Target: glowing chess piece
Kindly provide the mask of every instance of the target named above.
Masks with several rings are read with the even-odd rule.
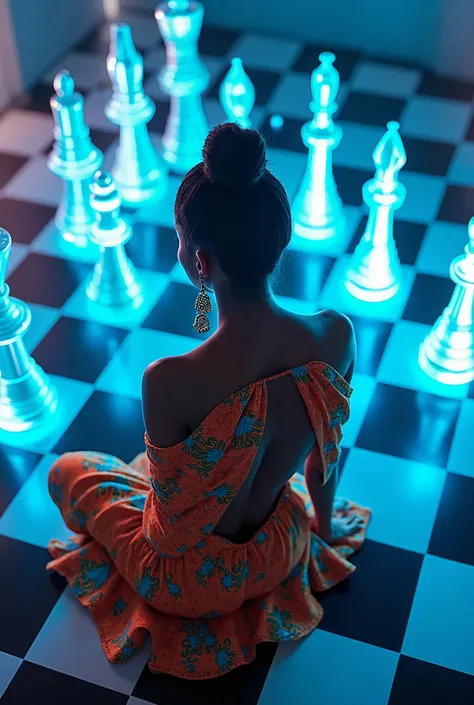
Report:
[[[313,120],[305,124],[301,131],[303,142],[309,149],[307,166],[301,186],[295,198],[292,208],[295,234],[310,239],[327,239],[340,234],[344,231],[345,223],[342,204],[334,179],[332,167],[332,152],[340,143],[342,136],[342,128],[334,124],[333,115],[338,107],[336,100],[340,81],[338,72],[333,65],[335,58],[333,53],[325,52],[319,55],[321,64],[313,72],[311,78],[312,101],[309,106],[314,114]]]
[[[90,206],[89,199],[89,189],[92,177],[102,164],[103,156],[90,140],[90,132],[84,120],[84,100],[82,95],[75,91],[74,81],[67,71],[60,71],[53,80],[55,93],[50,102],[54,120],[54,135],[55,141],[53,149],[48,158],[48,168],[65,182],[64,194],[56,216],[56,224],[65,240],[83,247],[87,245],[87,234],[90,226],[94,221],[95,215]]]
[[[229,122],[235,122],[243,128],[251,128],[251,121],[249,117],[255,102],[255,90],[251,80],[245,71],[241,59],[237,58],[232,58],[231,67],[227,73],[220,87],[220,101]]]
[[[126,206],[135,207],[158,201],[164,196],[168,185],[168,175],[165,163],[152,143],[146,126],[155,113],[156,108],[154,103],[143,91],[143,59],[134,46],[130,26],[122,23],[110,25],[110,49],[107,59],[107,68],[113,87],[113,95],[105,110],[107,117],[111,122],[120,126],[120,139],[112,174]]]
[[[109,307],[128,307],[137,308],[141,303],[143,299],[141,287],[136,277],[135,268],[125,252],[124,246],[130,239],[132,235],[132,227],[120,214],[121,197],[110,174],[106,172],[99,172],[95,175],[91,188],[91,205],[96,214],[96,222],[91,226],[89,236],[92,241],[100,247],[100,258],[95,267],[92,276],[86,289],[87,296],[93,301],[101,305]]]
[[[370,210],[365,231],[351,259],[345,286],[352,295],[364,301],[377,302],[387,300],[396,294],[399,288],[401,279],[401,267],[393,235],[393,227],[394,211],[400,208],[406,198],[406,189],[398,180],[398,173],[406,162],[406,154],[399,132],[399,123],[390,121],[387,126],[387,130],[373,152],[373,159],[376,169],[375,177],[363,185],[363,197]]]
[[[455,258],[450,265],[450,276],[456,286],[449,303],[420,347],[419,354],[419,363],[422,369],[435,380],[447,384],[464,384],[474,380],[474,217],[468,225],[469,242],[463,254]]]
[[[170,0],[166,3],[159,4],[155,12],[155,17],[166,47],[167,63],[159,75],[158,79],[163,91],[170,96],[170,110],[162,141],[164,158],[175,171],[184,173],[201,161],[203,144],[208,132],[208,126],[203,107],[201,95],[209,84],[210,73],[199,57],[197,44],[201,29],[204,11],[203,5],[197,1],[181,0]]]
[[[10,290],[5,281],[12,240],[8,232],[0,227],[0,428],[6,431],[17,432],[31,430],[45,425],[52,417],[57,407],[56,390],[51,384],[43,371],[26,351],[23,339],[31,324],[31,312],[27,304],[9,295]]]

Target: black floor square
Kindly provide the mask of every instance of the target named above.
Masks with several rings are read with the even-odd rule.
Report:
[[[75,46],[75,51],[104,56],[108,54],[110,43],[110,23],[104,22],[92,31],[82,40]]]
[[[417,93],[429,96],[471,102],[474,98],[474,83],[461,80],[456,80],[451,77],[444,77],[426,70]]]
[[[40,460],[42,456],[33,452],[4,445],[0,445],[0,466],[1,470],[0,493],[0,517],[4,511],[15,496],[28,479]]]
[[[211,680],[197,681],[189,681],[164,674],[153,674],[145,667],[133,691],[133,696],[157,705],[179,705],[188,703],[194,705],[239,705],[246,703],[251,704],[257,703],[278,644],[262,643],[257,648],[257,657],[254,662],[246,666],[242,666],[227,674]]]
[[[456,705],[472,705],[474,701],[474,678],[463,673],[405,656],[401,655],[398,664],[388,705],[445,705],[449,704]]]
[[[466,138],[467,141],[474,141],[474,116],[473,116],[470,123],[467,133]]]
[[[4,187],[8,182],[19,170],[27,161],[26,157],[4,153],[0,153],[0,188]]]
[[[330,257],[286,250],[283,255],[277,271],[272,280],[272,289],[275,294],[308,302],[316,302],[333,266],[335,260]]]
[[[83,407],[54,448],[54,453],[62,453],[70,451],[88,450],[109,453],[121,458],[126,462],[130,462],[139,453],[144,451],[144,428],[140,401],[129,397],[102,392],[96,390]]]
[[[357,373],[374,377],[376,374],[389,337],[393,327],[392,323],[377,320],[363,317],[350,316],[355,330],[357,345],[357,358],[356,369]]]
[[[340,197],[345,205],[358,206],[362,205],[362,190],[363,186],[369,179],[373,178],[373,173],[363,170],[355,169],[348,167],[334,166],[333,170],[334,176]]]
[[[108,326],[92,321],[87,321],[63,316],[58,320],[33,351],[33,355],[37,362],[46,372],[91,383],[95,383],[99,375],[113,356],[129,332],[114,326]]]
[[[403,136],[403,141],[407,156],[407,162],[404,170],[440,176],[446,176],[456,149],[456,145],[429,140],[425,140]]]
[[[320,64],[319,56],[321,52],[330,51],[336,55],[335,66],[339,73],[341,81],[348,81],[351,77],[356,64],[360,57],[360,52],[335,48],[335,47],[310,44],[304,47],[292,66],[292,71],[311,74],[314,69]]]
[[[161,135],[164,133],[166,124],[168,118],[169,112],[169,101],[155,101],[156,110],[152,118],[148,124],[149,133],[153,133]]]
[[[136,267],[163,273],[169,273],[176,263],[177,250],[178,246],[176,233],[174,229],[138,222],[133,225],[133,236],[126,246],[127,254],[130,256]],[[155,207],[160,208],[159,204]]]
[[[439,220],[458,223],[467,225],[474,212],[474,188],[462,186],[448,185],[445,192],[444,198],[439,211],[437,218]]]
[[[8,279],[12,295],[30,303],[35,303],[53,307],[60,308],[71,295],[86,276],[91,266],[83,263],[57,258],[36,253],[30,253],[11,274]]]
[[[128,705],[128,696],[45,667],[25,661],[21,665],[1,699],[2,705],[26,705],[32,703],[38,705]]]
[[[2,227],[9,231],[14,242],[30,244],[36,236],[52,219],[57,211],[52,207],[27,201],[16,200],[9,198],[0,198],[0,222]]]
[[[426,225],[395,219],[394,224],[394,238],[401,263],[407,265],[414,265],[426,231]],[[363,235],[367,224],[367,216],[363,216],[355,232],[347,251],[352,254]]]
[[[2,565],[0,587],[0,602],[2,606],[0,636],[0,651],[22,658],[24,657],[63,590],[66,582],[56,574],[52,579],[45,568],[50,556],[46,549],[5,537],[0,535],[0,565]],[[30,701],[12,700],[15,705]]]
[[[421,555],[372,541],[367,539],[362,549],[350,559],[357,567],[356,572],[345,581],[328,592],[317,595],[324,609],[324,615],[320,627],[324,630],[387,649],[399,651],[402,645],[423,558]]]
[[[454,283],[449,279],[439,276],[421,273],[417,273],[408,299],[402,317],[404,320],[408,320],[429,325],[433,325],[448,304],[454,288]]]
[[[343,105],[339,114],[339,120],[360,123],[370,125],[386,126],[389,121],[397,121],[405,105],[405,101],[401,99],[358,92],[351,91]]]
[[[196,313],[194,306],[197,294],[197,290],[190,285],[175,282],[171,282],[144,322],[143,327],[195,338],[202,340],[210,336],[217,327],[217,314],[216,307],[209,315],[211,331],[203,336],[192,328]]]
[[[304,120],[285,117],[281,129],[272,129],[270,122],[271,116],[267,115],[260,128],[260,132],[264,135],[268,148],[274,148],[287,150],[307,154],[308,149],[304,144],[301,137],[301,129],[305,122]]]
[[[230,29],[208,26],[204,26],[201,31],[198,44],[198,51],[203,56],[213,56],[221,58],[229,52],[232,46],[240,36],[239,32]]]
[[[474,565],[474,478],[448,473],[431,538],[429,549],[429,553],[451,560]],[[472,458],[466,457],[466,463],[472,467]]]
[[[245,67],[246,72],[254,85],[255,91],[255,101],[256,105],[263,106],[268,102],[281,77],[279,73],[273,71],[251,67]],[[230,67],[230,62],[221,72],[219,76],[212,85],[207,93],[207,97],[213,99],[219,99],[219,90],[222,82]]]
[[[446,467],[460,406],[460,401],[399,387],[378,383],[376,387],[362,426],[356,441],[356,446],[362,448],[443,468]]]

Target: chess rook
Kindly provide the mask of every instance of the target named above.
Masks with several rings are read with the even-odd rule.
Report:
[[[468,225],[469,242],[463,254],[453,260],[450,267],[450,276],[456,286],[449,303],[420,347],[419,354],[419,364],[426,373],[437,381],[447,384],[466,384],[474,379],[474,217]]]
[[[93,271],[92,276],[86,288],[86,294],[93,301],[101,305],[109,307],[126,307],[137,308],[143,300],[141,287],[136,277],[134,266],[125,252],[124,245],[132,237],[132,227],[120,214],[121,197],[111,176],[108,172],[98,172],[95,176],[91,186],[91,205],[96,215],[96,220],[90,229],[89,236],[92,242],[98,245],[100,250],[100,257]]]
[[[31,324],[31,311],[25,303],[9,295],[10,290],[5,281],[8,262],[11,250],[11,237],[7,231],[0,227],[0,429],[12,432],[18,432],[30,430],[43,426],[51,420],[57,407],[56,389],[50,383],[43,371],[29,355],[26,350],[23,339]]]
[[[202,148],[208,132],[208,127],[203,107],[201,95],[209,84],[210,73],[199,58],[197,46],[202,24],[204,10],[203,5],[198,2],[183,0],[169,0],[169,2],[158,5],[155,14],[159,29],[166,46],[167,61],[158,78],[161,88],[170,98],[170,110],[162,141],[164,158],[175,171],[183,174],[202,160]]]
[[[325,52],[319,55],[321,64],[313,72],[311,78],[312,101],[309,106],[314,115],[313,120],[304,125],[301,132],[303,142],[308,148],[308,162],[301,186],[294,200],[292,208],[295,234],[305,238],[319,240],[331,238],[344,232],[345,223],[342,203],[335,184],[332,167],[332,152],[340,143],[342,136],[342,128],[334,123],[333,116],[338,107],[336,100],[340,82],[338,73],[333,65],[335,58],[333,53]]]
[[[241,58],[232,58],[231,67],[225,77],[220,87],[220,101],[229,122],[237,122],[242,128],[250,128],[252,123],[249,117],[255,102],[255,90],[252,82],[244,69]]]
[[[406,162],[406,153],[399,132],[399,123],[390,121],[387,126],[387,131],[374,150],[373,159],[376,169],[375,177],[364,184],[363,198],[369,208],[369,212],[366,229],[351,259],[345,283],[347,290],[355,297],[365,301],[376,302],[387,300],[396,294],[399,288],[401,279],[401,267],[393,235],[394,211],[402,206],[406,196],[406,189],[398,180],[398,173]]]
[[[65,240],[84,247],[87,243],[87,235],[90,225],[94,222],[95,216],[90,206],[89,189],[93,174],[99,169],[103,161],[103,155],[92,143],[89,130],[84,120],[84,101],[82,95],[75,91],[74,81],[67,71],[61,71],[54,79],[55,94],[50,101],[54,122],[54,146],[48,158],[48,168],[65,182],[64,194],[56,216],[56,224]]]
[[[130,26],[121,23],[110,26],[110,49],[107,59],[107,68],[113,89],[113,95],[105,109],[106,115],[111,122],[120,126],[120,138],[112,171],[113,177],[121,194],[124,205],[132,208],[161,200],[165,193],[168,185],[167,166],[152,143],[148,132],[147,125],[154,115],[156,108],[154,103],[143,91],[143,59],[134,46]]]

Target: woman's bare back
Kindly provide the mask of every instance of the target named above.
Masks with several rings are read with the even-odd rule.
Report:
[[[169,358],[150,367],[144,377],[144,414],[148,435],[156,446],[172,445],[182,440],[195,430],[212,409],[232,393],[255,381],[270,377],[315,360],[325,361],[346,377],[351,374],[354,358],[352,327],[348,319],[335,312],[322,312],[312,317],[297,317],[277,309],[250,331],[233,329],[220,331],[193,352],[180,358]],[[215,532],[235,542],[247,541],[272,512],[282,487],[297,470],[301,469],[315,442],[314,432],[303,399],[290,373],[266,382],[268,401],[265,431],[251,471],[238,493],[215,528]],[[166,413],[160,411],[167,387],[174,399],[167,398]]]

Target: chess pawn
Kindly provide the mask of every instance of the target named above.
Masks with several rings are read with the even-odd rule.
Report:
[[[241,58],[232,58],[231,67],[225,77],[220,87],[220,101],[229,122],[235,122],[243,128],[251,128],[251,122],[249,117],[255,102],[255,90],[252,82],[244,69]]]
[[[113,94],[105,109],[105,113],[111,122],[120,126],[120,138],[112,173],[125,205],[132,208],[161,200],[165,193],[168,185],[167,168],[151,141],[146,124],[152,119],[156,109],[154,102],[143,93],[143,59],[134,46],[130,26],[120,23],[110,25],[110,49],[107,59],[107,68],[113,89]]]
[[[334,179],[332,165],[332,152],[340,143],[342,136],[342,128],[334,123],[333,116],[338,107],[336,100],[340,82],[338,73],[334,66],[335,55],[325,51],[318,56],[321,63],[313,72],[311,78],[312,101],[309,106],[314,115],[313,120],[305,124],[301,130],[302,140],[309,150],[307,167],[299,190],[295,198],[292,208],[295,234],[308,239],[323,240],[339,235],[344,231],[345,223],[343,208]]]
[[[9,295],[10,288],[5,282],[6,274],[11,248],[11,237],[7,231],[0,227],[0,429],[12,432],[28,431],[45,425],[52,417],[57,407],[56,390],[50,383],[43,371],[26,351],[23,339],[31,324],[31,311],[25,303]]]
[[[167,62],[158,78],[162,91],[170,96],[170,110],[162,141],[163,147],[163,156],[173,170],[183,174],[202,160],[202,150],[208,131],[207,121],[204,112],[201,95],[209,83],[210,75],[208,70],[199,58],[197,46],[202,24],[204,9],[202,4],[196,1],[180,0],[170,0],[166,3],[159,4],[155,12],[155,17],[166,47]]]
[[[398,173],[406,162],[406,154],[399,132],[399,123],[390,121],[387,126],[387,130],[373,152],[373,159],[376,170],[375,177],[364,184],[363,191],[363,198],[369,209],[366,229],[351,259],[345,285],[348,291],[355,297],[365,301],[376,302],[387,300],[396,294],[400,286],[401,274],[401,267],[393,235],[394,210],[401,208],[406,196],[406,189],[398,180]]]
[[[56,75],[53,83],[55,94],[51,99],[50,103],[54,121],[54,146],[48,158],[48,168],[65,182],[64,194],[56,216],[56,225],[66,241],[82,246],[87,245],[87,233],[95,217],[89,202],[89,187],[93,175],[103,162],[103,155],[91,142],[89,129],[84,120],[84,99],[75,89],[74,82],[68,71],[62,71]]]
[[[121,197],[110,174],[106,172],[97,172],[91,186],[91,205],[96,215],[96,220],[90,229],[89,236],[92,242],[98,245],[100,250],[100,256],[86,289],[87,296],[93,301],[103,306],[112,307],[127,307],[136,308],[141,304],[143,299],[141,287],[136,277],[134,266],[126,254],[124,247],[125,243],[129,241],[132,235],[132,227],[120,214]]]
[[[463,254],[453,260],[450,267],[450,276],[456,286],[449,303],[420,347],[419,354],[419,363],[424,372],[439,382],[447,384],[465,384],[474,379],[474,217],[468,225],[469,242]]]

